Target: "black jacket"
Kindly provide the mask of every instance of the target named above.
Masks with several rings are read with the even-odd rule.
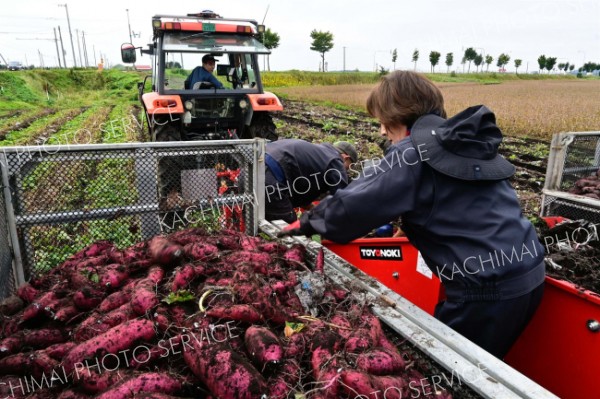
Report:
[[[333,194],[340,188],[346,187],[348,183],[348,177],[341,156],[337,149],[328,143],[318,144],[313,144],[303,140],[295,139],[283,139],[266,144],[266,151],[280,166],[285,176],[285,182],[279,183],[279,189],[288,194],[294,207],[308,205],[322,194],[329,193]]]
[[[517,195],[507,179],[492,181],[468,181],[446,176],[427,165],[425,148],[416,149],[409,137],[392,146],[383,158],[348,186],[304,215],[301,220],[304,226],[307,222],[320,235],[335,242],[345,243],[363,236],[373,229],[398,218],[402,219],[402,228],[411,242],[420,252],[428,266],[443,282],[450,297],[454,296],[464,300],[487,300],[512,298],[528,293],[544,281],[544,251],[533,226],[522,214]]]

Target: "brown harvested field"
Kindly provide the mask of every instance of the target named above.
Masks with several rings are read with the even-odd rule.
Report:
[[[500,84],[456,83],[438,83],[445,97],[448,115],[452,115],[471,105],[484,104],[495,112],[500,126],[506,135],[520,135],[544,138],[550,138],[553,133],[569,131],[600,131],[600,80],[535,80],[530,81],[507,81]],[[281,88],[274,91],[290,98],[302,100],[331,102],[364,109],[366,98],[375,85],[340,85]]]

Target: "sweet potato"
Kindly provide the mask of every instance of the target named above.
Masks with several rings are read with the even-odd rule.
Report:
[[[77,291],[73,294],[73,302],[75,306],[79,309],[84,310],[89,310],[93,309],[99,305],[102,301],[105,295],[104,292],[95,289],[89,286],[85,286]]]
[[[263,317],[253,306],[245,304],[237,304],[230,306],[220,306],[209,308],[206,312],[207,315],[218,319],[240,321],[252,324],[264,321]]]
[[[63,391],[58,395],[57,399],[85,399],[89,398],[89,396],[73,389],[68,389]]]
[[[30,352],[14,354],[0,360],[0,374],[12,374],[29,375],[37,377],[45,374],[49,375],[54,369],[58,369],[59,365],[59,362],[51,358],[43,351],[36,351],[34,352]]]
[[[23,381],[22,377],[11,375],[0,377],[0,397],[8,399],[11,398],[25,398],[29,393],[29,387],[27,386],[27,382]]]
[[[197,277],[203,274],[204,269],[200,266],[197,266],[189,263],[177,268],[176,267],[174,274],[171,289],[172,292],[176,292],[189,286],[195,279]]]
[[[76,342],[62,342],[64,343],[59,343],[51,345],[43,350],[48,356],[58,361],[62,360],[67,353],[76,346]]]
[[[40,295],[40,292],[30,284],[26,283],[22,285],[17,289],[17,296],[27,303],[30,303],[34,301],[36,297]]]
[[[153,372],[136,375],[122,382],[113,388],[106,391],[96,397],[96,399],[125,399],[134,398],[138,392],[153,392],[171,394],[181,391],[182,387],[178,379],[166,373],[158,373]]]
[[[25,305],[25,301],[17,295],[13,295],[6,298],[0,302],[0,314],[7,316],[13,315],[22,309]]]
[[[389,375],[396,374],[405,369],[405,362],[399,352],[381,348],[376,348],[360,354],[356,360],[356,366],[358,370],[363,371],[369,374],[378,375]]]
[[[23,345],[24,340],[22,332],[18,333],[3,339],[0,343],[0,357],[15,353],[19,351]]]
[[[294,359],[289,359],[284,361],[280,369],[275,376],[268,380],[269,394],[269,399],[286,399],[295,392],[295,387],[299,384],[301,376],[301,369],[298,363]]]
[[[79,387],[85,392],[91,394],[97,394],[109,390],[124,379],[126,378],[124,373],[104,370],[100,373],[97,372],[95,368],[83,367],[79,366],[76,371],[74,379]]]
[[[264,369],[267,365],[279,363],[283,357],[283,350],[277,336],[266,327],[258,326],[251,326],[245,331],[244,341],[251,360],[258,366],[260,370]]]
[[[114,264],[110,264],[104,267],[100,273],[99,282],[100,286],[109,288],[110,289],[115,289],[121,287],[127,280],[129,276],[126,266],[116,263]]]
[[[99,305],[97,310],[102,313],[106,313],[117,308],[130,301],[133,288],[134,288],[138,281],[130,281],[121,289],[112,293],[103,299]]]
[[[353,370],[344,370],[341,374],[342,387],[344,392],[351,397],[358,397],[367,399],[378,399],[378,394],[382,394],[374,384],[370,376],[366,373]]]
[[[267,393],[266,383],[262,375],[244,358],[237,353],[219,344],[203,345],[192,339],[190,343],[192,348],[184,351],[183,356],[184,360],[195,376],[201,380],[215,397],[237,399],[258,399]]]
[[[186,257],[198,261],[208,261],[218,256],[219,250],[217,246],[211,244],[198,242],[194,242],[184,246],[183,251]]]
[[[325,264],[324,251],[322,247],[321,247],[318,252],[315,263],[315,272],[322,273],[324,272],[324,262]]]
[[[302,270],[306,270],[305,261],[306,249],[303,245],[299,244],[294,244],[283,254],[283,258],[286,263],[290,266]]]
[[[135,343],[139,341],[148,341],[153,339],[156,335],[153,323],[151,321],[143,319],[134,319],[112,328],[100,335],[82,343],[74,347],[65,357],[63,361],[63,366],[68,374],[72,372],[76,364],[95,357],[101,357],[105,354],[109,353],[114,354],[129,348]]]
[[[259,251],[264,252],[271,254],[282,254],[286,252],[288,248],[284,245],[278,242],[266,242],[268,243],[263,243],[258,245],[257,248]]]
[[[179,263],[184,253],[183,248],[179,245],[173,243],[163,236],[156,236],[148,242],[148,256],[155,262],[162,265],[173,265]]]
[[[46,329],[23,331],[23,345],[32,347],[34,348],[47,347],[51,345],[65,342],[68,338],[67,334],[63,330],[59,329],[50,329]]]
[[[84,248],[70,257],[69,259],[81,259],[99,256],[114,248],[114,244],[106,240],[97,241]]]
[[[151,280],[146,279],[139,284],[138,284],[132,293],[131,304],[131,308],[136,314],[141,316],[145,314],[155,307],[160,302],[157,295],[156,291],[156,287]]]
[[[322,397],[326,399],[338,399],[340,392],[340,375],[338,371],[338,363],[331,350],[323,347],[318,347],[312,352],[311,361],[312,371],[313,377],[318,384]]]
[[[383,395],[387,399],[400,399],[404,398],[409,397],[409,392],[408,383],[402,377],[398,375],[392,376],[371,376],[372,383],[379,393],[379,395]]]

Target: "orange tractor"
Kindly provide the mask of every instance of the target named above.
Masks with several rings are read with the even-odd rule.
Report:
[[[151,90],[146,92],[146,79],[138,84],[139,96],[145,112],[148,129],[153,141],[174,141],[261,138],[276,140],[277,136],[270,112],[283,110],[281,102],[274,94],[264,91],[259,68],[259,55],[266,55],[271,52],[259,41],[265,27],[250,19],[226,19],[211,11],[205,11],[184,16],[157,15],[152,18],[153,42],[140,52],[152,56]],[[208,83],[189,85],[189,78],[194,68],[200,67],[204,56],[212,56],[216,61],[216,74],[223,87]],[[136,63],[136,49],[130,42],[121,46],[123,63]]]

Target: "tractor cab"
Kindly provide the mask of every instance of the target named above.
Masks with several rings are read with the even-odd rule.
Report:
[[[277,137],[270,113],[284,109],[276,95],[264,91],[259,68],[259,56],[271,53],[259,40],[264,27],[253,20],[239,19],[226,19],[207,9],[200,13],[177,16],[156,15],[152,21],[154,36],[153,43],[141,53],[151,55],[153,59],[151,91],[146,91],[146,83],[140,84],[140,98],[146,112],[150,135],[155,141],[222,139],[261,137],[276,141]],[[122,46],[123,62],[135,62],[135,50],[132,57],[132,45],[127,43]],[[203,66],[203,59],[212,59],[215,64]]]

